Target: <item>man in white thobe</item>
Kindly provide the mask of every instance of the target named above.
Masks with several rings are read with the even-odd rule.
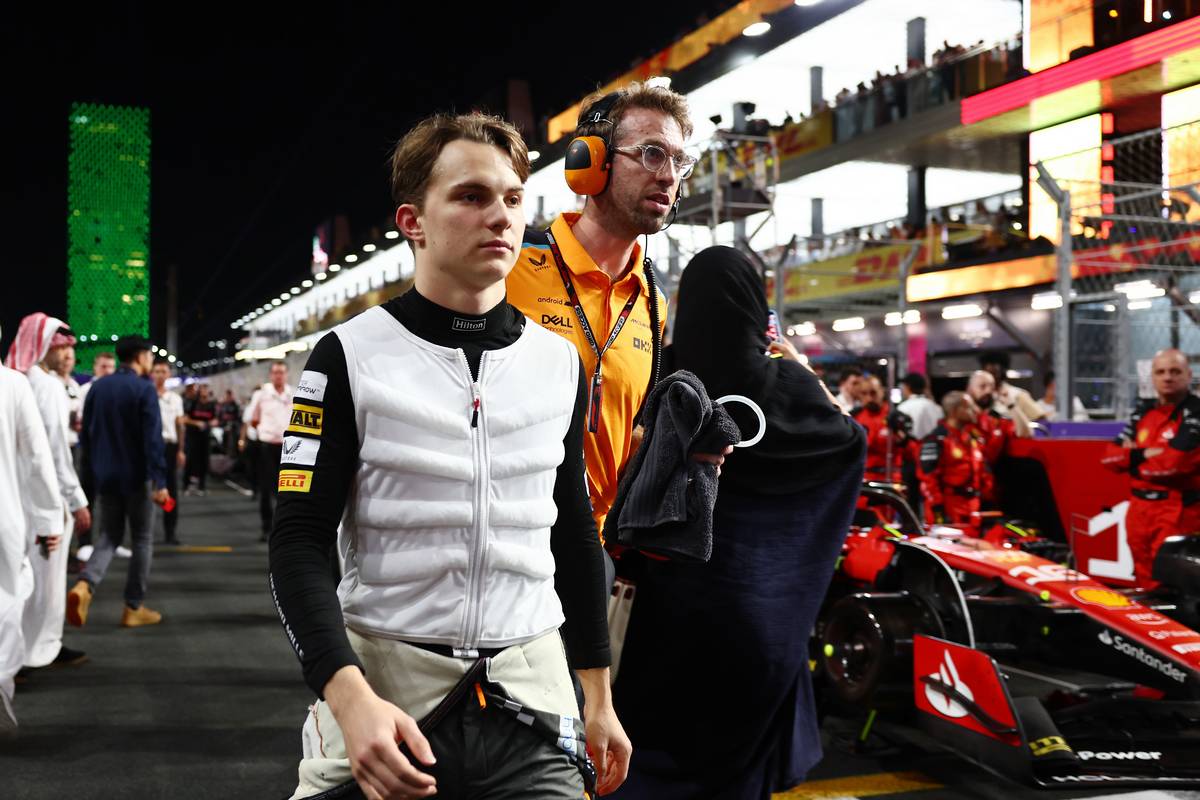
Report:
[[[62,550],[63,515],[51,451],[32,391],[25,377],[13,370],[0,366],[0,730],[16,726],[13,710],[14,678],[24,660],[24,640],[21,623],[26,599],[32,591],[33,577],[28,557],[31,547],[37,558],[52,545]]]
[[[75,339],[64,322],[39,312],[24,318],[8,355],[8,366],[27,375],[50,446],[59,489],[64,541],[47,558],[41,557],[36,546],[31,547],[29,555],[33,567],[34,589],[26,604],[22,624],[25,641],[25,667],[37,668],[52,664],[71,665],[82,663],[87,658],[84,652],[65,647],[62,642],[66,607],[66,573],[71,532],[81,533],[91,527],[91,517],[87,501],[76,474],[68,441],[69,421],[69,397],[57,373],[62,360],[73,354]]]

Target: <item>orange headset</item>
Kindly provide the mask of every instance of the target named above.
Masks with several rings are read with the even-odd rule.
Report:
[[[622,95],[619,91],[604,96],[589,107],[582,122],[577,127],[577,132],[586,127],[594,129],[601,124],[608,126],[605,135],[576,135],[568,146],[564,163],[565,175],[568,186],[578,195],[593,196],[603,193],[607,187],[611,176],[611,165],[614,155],[611,147],[615,125],[609,118],[612,108]]]
[[[568,146],[564,162],[564,168],[567,185],[578,195],[593,196],[601,194],[606,190],[611,178],[611,167],[614,156],[612,141],[616,125],[609,117],[613,107],[622,95],[620,91],[605,95],[590,106],[582,122],[576,128],[577,133]],[[671,219],[663,229],[671,225],[677,216],[682,192],[682,181],[673,198]],[[594,128],[602,124],[608,126],[605,135],[588,134],[578,135],[582,128]]]

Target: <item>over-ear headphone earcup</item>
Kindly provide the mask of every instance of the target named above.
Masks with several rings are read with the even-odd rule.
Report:
[[[568,147],[564,163],[566,181],[571,189],[578,195],[593,196],[602,193],[607,186],[609,174],[608,154],[604,139],[599,136],[581,136],[574,138]]]

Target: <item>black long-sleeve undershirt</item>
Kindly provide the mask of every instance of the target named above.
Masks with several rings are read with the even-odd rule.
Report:
[[[301,663],[305,681],[319,697],[331,676],[347,664],[362,667],[347,638],[333,575],[332,557],[337,533],[359,463],[358,431],[343,347],[335,332],[317,342],[304,371],[326,377],[321,401],[304,387],[314,384],[303,375],[294,401],[322,409],[321,434],[312,438],[320,443],[313,464],[284,464],[313,471],[307,492],[280,492],[270,542],[270,585],[284,628]],[[559,514],[551,530],[550,546],[556,563],[555,584],[566,618],[562,631],[571,667],[581,670],[610,665],[606,612],[607,602],[602,550],[591,513],[586,484],[582,445],[587,399],[586,379],[581,365],[574,412],[564,441],[565,456],[557,471],[553,495]],[[440,307],[412,290],[386,303],[383,307],[414,334],[438,345],[463,349],[473,375],[477,375],[483,351],[509,346],[519,338],[526,320],[517,309],[503,302],[484,315],[482,331],[455,330],[454,319],[469,316]]]

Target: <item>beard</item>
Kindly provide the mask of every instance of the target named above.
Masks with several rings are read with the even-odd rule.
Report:
[[[662,214],[646,210],[641,203],[645,199],[643,194],[631,192],[627,194],[614,195],[612,208],[616,215],[624,224],[628,230],[636,236],[656,234],[661,230],[671,213],[669,209]]]
[[[984,397],[976,399],[976,405],[981,409],[990,409],[994,404],[994,395],[988,395]]]
[[[880,412],[882,407],[880,402],[869,402],[864,405],[866,410],[873,414]]]
[[[662,215],[644,210],[640,208],[627,210],[625,215],[630,226],[639,235],[652,235],[658,233],[663,227],[666,219],[670,212]]]

